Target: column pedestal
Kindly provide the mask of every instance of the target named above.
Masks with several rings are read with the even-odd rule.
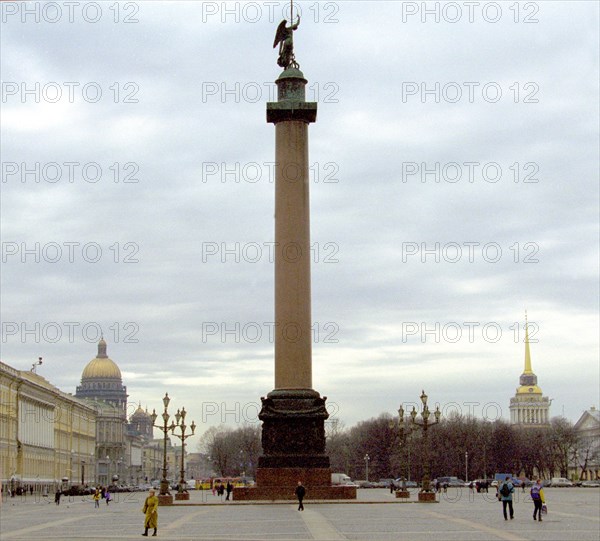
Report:
[[[173,496],[171,495],[160,495],[160,494],[157,496],[159,501],[159,506],[172,505],[173,505]]]
[[[306,499],[356,499],[356,487],[346,486],[331,486],[331,472],[329,458],[325,453],[325,439],[324,422],[328,417],[325,405],[326,397],[320,397],[319,393],[311,389],[279,389],[262,398],[262,408],[258,418],[263,422],[262,433],[263,456],[259,457],[255,487],[234,487],[234,500],[294,500],[297,483],[301,481],[307,490]]]

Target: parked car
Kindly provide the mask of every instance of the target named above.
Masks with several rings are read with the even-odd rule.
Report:
[[[374,482],[372,483],[374,488],[389,488],[389,483],[387,483],[383,481],[377,481],[379,482]]]
[[[565,478],[552,478],[549,485],[547,486],[554,487],[573,487],[574,485],[571,481]]]
[[[94,489],[91,487],[72,486],[67,489],[61,490],[61,494],[65,496],[78,496],[89,495],[94,493]]]
[[[376,488],[375,483],[369,481],[363,480],[359,480],[361,481],[357,481],[359,488]]]
[[[439,477],[433,481],[434,485],[439,482],[442,487],[445,485],[448,487],[465,487],[465,481],[456,477],[446,476],[442,476],[444,477]]]
[[[395,484],[395,480],[390,478],[386,478],[384,479],[380,479],[378,485],[379,486],[382,488],[389,488],[390,486],[390,484]]]
[[[584,481],[581,483],[581,487],[593,488],[597,488],[600,487],[600,480],[586,480],[588,481]]]

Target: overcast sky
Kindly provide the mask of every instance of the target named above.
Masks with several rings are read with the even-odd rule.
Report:
[[[598,2],[449,2],[301,2],[302,22],[294,37],[296,56],[308,81],[307,99],[318,102],[318,121],[310,127],[314,388],[328,397],[331,413],[348,426],[417,400],[422,388],[448,413],[456,409],[492,419],[509,416],[508,407],[523,369],[525,309],[531,325],[533,366],[544,394],[552,398],[551,414],[574,419],[599,400],[598,212],[599,184]],[[96,354],[99,328],[103,329],[110,357],[120,366],[131,401],[158,408],[165,391],[202,426],[255,420],[259,399],[273,388],[273,300],[274,126],[266,123],[266,102],[274,100],[274,81],[280,73],[272,43],[286,2],[154,2],[45,4],[2,2],[2,361],[25,371],[41,355],[40,374],[65,391],[73,393],[85,366]]]

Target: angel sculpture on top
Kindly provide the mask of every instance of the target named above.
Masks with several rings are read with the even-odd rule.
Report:
[[[293,33],[298,27],[300,23],[300,16],[296,24],[292,24],[288,28],[286,25],[287,21],[283,20],[278,26],[273,47],[274,49],[279,43],[279,57],[277,63],[279,66],[285,69],[292,67],[298,69],[299,65],[295,60],[293,40]]]

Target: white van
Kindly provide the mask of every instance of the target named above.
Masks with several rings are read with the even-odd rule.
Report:
[[[552,478],[549,485],[551,487],[574,487],[573,483],[569,480],[565,478]]]
[[[351,478],[345,474],[343,473],[332,473],[331,476],[331,484],[334,485],[346,485],[352,482]]]

